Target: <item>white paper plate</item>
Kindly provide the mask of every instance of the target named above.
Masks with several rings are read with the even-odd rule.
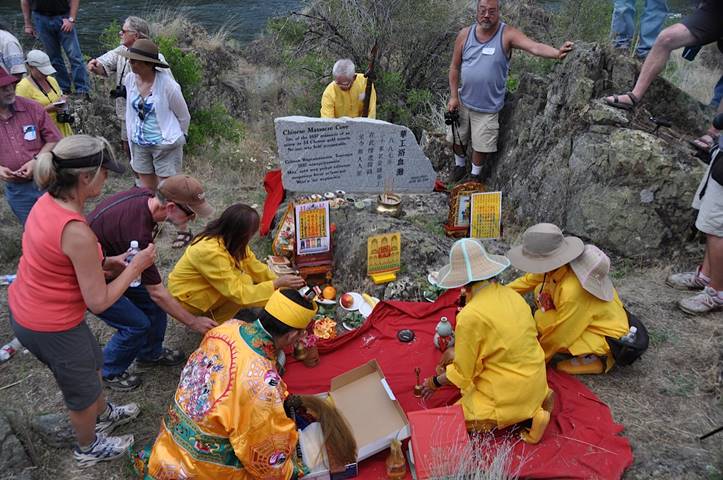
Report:
[[[366,303],[360,293],[353,292],[346,292],[349,294],[355,299],[351,307],[348,308],[343,306],[340,300],[339,306],[343,309],[347,311],[355,311],[359,310],[362,305]]]
[[[438,272],[430,272],[428,275],[427,279],[430,284],[434,286],[437,286],[438,284],[438,280],[437,278]]]
[[[355,330],[360,327],[358,327],[354,328],[349,325],[345,322],[343,322],[341,323],[343,328],[349,331],[351,331]]]

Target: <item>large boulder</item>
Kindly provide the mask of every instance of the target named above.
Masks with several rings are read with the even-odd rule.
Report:
[[[507,223],[524,227],[540,222],[554,222],[571,234],[578,235],[620,255],[633,257],[658,255],[669,252],[686,237],[693,213],[690,206],[695,189],[704,172],[704,165],[696,159],[684,140],[697,134],[710,119],[711,111],[666,81],[657,78],[637,111],[630,113],[607,106],[601,99],[605,94],[628,91],[634,83],[639,64],[594,44],[580,45],[546,77],[523,74],[516,92],[510,95],[501,116],[500,150],[490,169],[490,188],[502,190],[505,196],[504,215]],[[660,127],[657,131],[649,116],[672,121],[673,127]]]

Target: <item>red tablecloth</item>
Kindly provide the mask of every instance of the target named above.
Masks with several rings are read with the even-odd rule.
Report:
[[[440,389],[429,401],[415,398],[412,393],[415,382],[414,367],[421,367],[422,378],[434,374],[434,368],[441,354],[433,345],[434,328],[442,314],[453,320],[458,291],[448,291],[434,303],[381,302],[360,330],[320,344],[321,362],[316,368],[306,368],[291,357],[284,378],[291,392],[309,394],[328,391],[331,378],[372,359],[377,359],[403,409],[407,412],[452,404],[459,398],[459,391],[451,386]],[[579,381],[568,375],[548,369],[548,383],[557,395],[552,419],[541,442],[533,446],[517,441],[512,450],[513,467],[520,477],[566,479],[618,479],[632,462],[632,452],[628,440],[619,435],[624,427],[614,422],[607,406]],[[384,460],[388,454],[388,450],[360,463],[359,478],[368,479],[385,478]],[[397,330],[411,328],[417,336],[413,342],[405,344],[396,339]],[[500,434],[499,439],[517,437]]]

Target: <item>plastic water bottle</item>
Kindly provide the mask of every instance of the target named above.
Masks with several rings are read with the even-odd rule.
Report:
[[[622,337],[620,339],[621,342],[629,345],[633,345],[635,343],[636,337],[637,329],[635,326],[631,326],[628,333]]]
[[[13,340],[7,344],[0,348],[0,364],[10,359],[18,350],[22,348],[22,346],[20,342],[17,338],[13,338]]]
[[[126,264],[130,264],[132,260],[139,251],[139,246],[138,241],[134,240],[130,242],[130,247],[127,253],[128,253],[125,259]],[[132,281],[129,286],[132,287],[137,287],[141,285],[141,277],[139,276]]]

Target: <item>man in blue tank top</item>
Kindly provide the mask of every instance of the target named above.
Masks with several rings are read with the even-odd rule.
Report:
[[[476,23],[461,30],[457,36],[449,72],[450,96],[448,111],[459,113],[459,121],[452,124],[447,139],[454,144],[455,164],[453,179],[456,183],[466,175],[465,147],[471,140],[473,152],[471,176],[473,180],[480,181],[481,164],[490,153],[497,152],[498,126],[498,112],[503,108],[510,58],[512,49],[520,49],[539,57],[561,59],[573,48],[573,42],[565,42],[559,49],[551,46],[533,41],[519,30],[500,21],[498,0],[479,0],[477,7]]]

